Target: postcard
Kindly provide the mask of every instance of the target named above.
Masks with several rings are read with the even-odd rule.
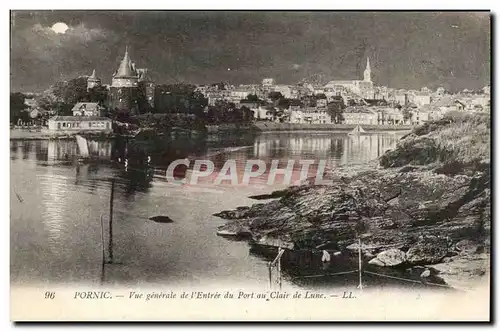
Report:
[[[11,321],[490,321],[491,199],[491,16],[489,11],[192,11],[140,10],[13,10],[10,14],[11,28],[10,75],[10,251]]]

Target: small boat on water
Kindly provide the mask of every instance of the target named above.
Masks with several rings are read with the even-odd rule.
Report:
[[[75,136],[79,152],[79,154],[77,160],[79,163],[83,163],[87,164],[92,163],[97,163],[106,162],[106,160],[105,159],[101,159],[97,156],[91,155],[89,151],[89,146],[88,142],[86,138],[80,135]]]
[[[351,135],[358,135],[366,133],[366,131],[358,124],[352,131],[347,134]]]
[[[79,154],[78,161],[83,163],[84,162],[90,160],[90,155],[87,141],[84,137],[80,135],[76,135],[76,141],[78,146],[79,152]]]

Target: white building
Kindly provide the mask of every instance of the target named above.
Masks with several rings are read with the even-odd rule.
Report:
[[[426,108],[424,109],[416,109],[412,111],[410,120],[412,125],[420,125],[430,120],[431,118],[430,114],[431,115],[430,111]]]
[[[267,109],[260,106],[257,108],[251,109],[253,113],[255,119],[262,120],[272,120],[273,117],[271,111]]]
[[[95,116],[100,117],[102,114],[102,107],[100,107],[98,103],[86,102],[80,102],[75,105],[72,110],[73,114],[73,116]]]
[[[80,132],[84,131],[89,132],[112,132],[112,120],[108,118],[104,117],[88,116],[54,116],[48,120],[48,127],[49,131],[56,132]]]
[[[344,119],[344,124],[367,125],[374,125],[378,124],[378,116],[376,112],[372,111],[366,107],[347,107],[344,111],[343,115]]]
[[[369,58],[367,58],[366,68],[364,71],[363,80],[333,80],[327,83],[324,87],[325,89],[337,91],[343,88],[360,96],[366,98],[373,99],[374,95],[373,83],[371,79],[371,70]]]
[[[431,98],[430,94],[431,93],[419,91],[421,92],[417,92],[413,95],[412,102],[414,103],[418,106],[429,105],[431,102]]]
[[[274,86],[275,82],[276,81],[272,78],[264,78],[262,81],[262,86],[269,87]]]
[[[290,123],[297,123],[318,124],[332,124],[331,118],[326,109],[313,107],[308,107],[306,108],[301,108],[297,110],[295,109],[290,112]]]
[[[270,90],[274,92],[278,92],[282,94],[285,98],[289,99],[293,98],[294,94],[294,92],[291,86],[287,85],[282,85],[274,85]]]

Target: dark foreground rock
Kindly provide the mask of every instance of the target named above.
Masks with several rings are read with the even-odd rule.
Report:
[[[150,220],[157,223],[173,223],[174,221],[167,216],[159,215],[161,216],[153,216],[148,219]]]

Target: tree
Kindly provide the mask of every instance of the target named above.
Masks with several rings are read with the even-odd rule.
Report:
[[[232,123],[236,122],[238,116],[235,112],[235,104],[224,100],[217,100],[215,103],[214,107],[217,114],[217,116],[218,122],[223,123]]]
[[[26,97],[23,93],[17,92],[10,94],[10,122],[12,123],[16,123],[20,118],[23,122],[29,119],[29,114],[23,110],[26,108],[25,101]]]
[[[289,105],[292,106],[296,106],[303,107],[304,105],[304,104],[301,100],[295,99],[289,99]]]
[[[108,91],[106,87],[102,86],[96,86],[88,90],[88,101],[91,102],[97,102],[99,105],[104,106],[107,104],[108,96]]]
[[[211,124],[215,124],[219,123],[219,116],[217,110],[217,108],[213,106],[209,106],[205,115],[205,120],[206,118],[207,123]]]
[[[226,90],[225,84],[222,82],[218,82],[220,83],[215,83],[210,86],[215,87],[217,87],[218,90]]]
[[[66,82],[56,82],[52,87],[52,93],[59,99],[63,102],[67,104],[73,105],[79,102],[85,101],[89,101],[89,95],[87,91],[87,77],[79,77],[70,80]]]
[[[245,100],[244,98],[244,101],[255,102],[259,102],[261,101],[256,94],[248,94],[246,98]]]
[[[289,108],[290,104],[290,100],[283,97],[284,98],[280,98],[277,103],[277,107],[282,110],[287,109]]]
[[[403,117],[404,122],[407,122],[410,118],[411,120],[412,115],[412,112],[410,108],[406,107],[402,109]]]
[[[283,94],[282,96],[281,92],[280,92],[273,91],[268,94],[269,99],[273,100],[271,101],[276,101],[283,98]]]
[[[253,119],[253,111],[248,108],[249,107],[243,106],[240,109],[240,110],[242,114],[242,118],[243,122],[251,122]]]
[[[301,101],[305,107],[315,107],[316,105],[316,97],[314,96],[304,96]]]
[[[158,113],[172,112],[173,113],[187,113],[201,115],[208,103],[208,101],[201,92],[197,91],[195,85],[180,83],[175,84],[165,85],[160,85],[156,87],[155,96],[156,101],[155,110]]]
[[[344,111],[346,107],[344,101],[342,97],[335,97],[331,102],[327,104],[327,111],[331,117],[332,121],[336,124],[342,123],[344,119],[343,114]]]

